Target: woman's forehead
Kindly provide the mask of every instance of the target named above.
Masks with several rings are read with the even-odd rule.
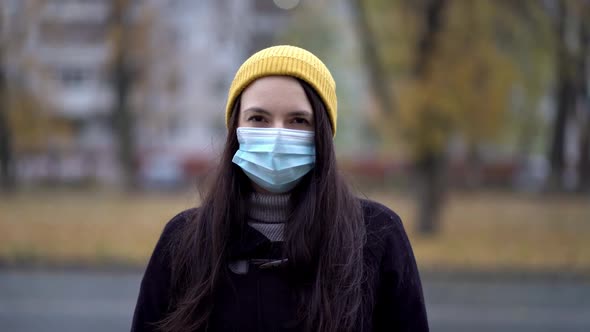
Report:
[[[314,112],[302,86],[295,78],[287,76],[268,76],[257,79],[242,92],[240,108],[242,111],[254,108],[262,109],[269,112],[282,111],[305,111]]]

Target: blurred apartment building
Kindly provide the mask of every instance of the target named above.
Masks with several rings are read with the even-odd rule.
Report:
[[[145,176],[172,176],[188,161],[210,160],[224,140],[223,112],[227,89],[239,64],[254,50],[272,43],[274,37],[286,23],[287,15],[271,1],[257,0],[130,0],[132,4],[128,19],[137,23],[141,28],[136,38],[145,38],[140,49],[133,52],[142,56],[133,60],[137,76],[128,100],[136,121],[133,135],[137,144],[137,158]],[[17,50],[6,54],[3,61],[8,77],[20,81],[39,100],[43,111],[69,125],[69,135],[49,136],[45,142],[45,150],[16,156],[19,177],[33,181],[47,177],[75,181],[84,178],[95,178],[102,182],[118,182],[117,143],[113,135],[112,114],[116,100],[111,72],[113,49],[111,6],[114,0],[2,0],[2,33],[4,37],[21,36]]]

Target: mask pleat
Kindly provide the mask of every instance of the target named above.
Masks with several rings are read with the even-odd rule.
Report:
[[[247,176],[253,181],[262,187],[272,192],[285,192],[290,190],[297,184],[299,180],[313,168],[315,161],[314,133],[309,131],[296,130],[280,128],[247,128],[241,127],[236,130],[240,147],[232,161],[243,169]]]

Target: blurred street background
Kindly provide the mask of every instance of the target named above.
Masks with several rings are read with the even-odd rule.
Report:
[[[226,95],[236,69],[251,53],[270,45],[289,44],[305,47],[322,58],[336,79],[339,102],[338,131],[335,141],[339,166],[357,193],[388,205],[403,218],[424,280],[425,294],[432,331],[590,331],[590,0],[36,0],[0,0],[0,331],[128,331],[142,272],[165,223],[176,213],[199,204],[199,190],[214,169],[225,138],[224,111]]]
[[[538,332],[586,332],[590,323],[589,310],[590,285],[546,279],[523,280],[519,279],[495,280],[491,278],[458,278],[453,279],[427,278],[423,280],[431,330],[443,332],[501,331]],[[45,331],[76,332],[129,331],[141,277],[141,273],[69,270],[55,271],[27,270],[0,271],[0,319],[2,330],[14,332]]]

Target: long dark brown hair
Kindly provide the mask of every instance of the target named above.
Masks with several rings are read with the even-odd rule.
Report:
[[[359,200],[351,192],[337,170],[333,141],[333,133],[323,102],[313,88],[304,81],[299,80],[313,109],[315,133],[316,161],[315,166],[291,193],[293,211],[285,229],[283,249],[297,283],[296,287],[300,301],[298,314],[305,331],[352,331],[362,326],[363,282],[365,275],[363,260],[363,248],[365,241],[365,227]],[[227,272],[226,256],[231,233],[243,228],[246,223],[247,198],[253,189],[249,180],[238,166],[232,163],[232,159],[239,146],[236,133],[239,117],[240,97],[233,108],[224,150],[216,173],[195,216],[188,222],[179,234],[173,248],[171,286],[175,295],[171,300],[170,314],[158,324],[162,331],[195,331],[205,327],[212,309],[216,286],[222,275]]]

